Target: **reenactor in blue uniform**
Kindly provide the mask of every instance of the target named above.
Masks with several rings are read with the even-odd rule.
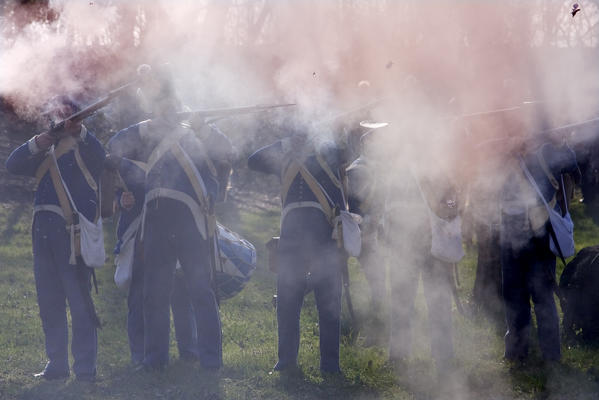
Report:
[[[145,178],[147,166],[141,162],[122,158],[114,160],[120,187],[116,194],[117,205],[120,210],[117,228],[117,242],[114,253],[119,257],[132,251],[131,263],[132,261],[130,280],[124,285],[128,290],[127,303],[128,307],[127,328],[132,366],[137,368],[143,365],[144,351],[143,289],[144,273],[143,250],[142,243],[139,239],[141,222],[145,193]],[[189,360],[199,359],[196,322],[190,298],[182,271],[178,269],[174,276],[171,297],[171,305],[179,354],[182,359]],[[108,151],[113,153],[112,142],[108,141]],[[125,246],[132,248],[125,251]]]
[[[384,189],[379,179],[381,165],[369,152],[368,143],[376,134],[376,129],[361,135],[359,157],[347,168],[348,186],[348,200],[350,211],[362,216],[362,222],[360,226],[362,234],[362,240],[361,253],[358,259],[370,288],[371,301],[370,306],[367,338],[369,342],[375,342],[384,335],[385,327],[382,316],[383,306],[387,295],[386,280],[387,270],[381,250],[379,234],[382,233],[385,196]]]
[[[501,195],[501,257],[507,332],[505,336],[505,359],[521,362],[528,357],[531,322],[531,298],[534,306],[538,330],[538,337],[543,359],[549,361],[559,360],[561,356],[560,345],[559,320],[553,294],[555,285],[556,256],[551,252],[549,245],[548,214],[545,206],[529,180],[525,176],[519,160],[523,160],[529,172],[549,206],[561,212],[565,207],[557,200],[561,197],[560,175],[566,173],[579,174],[574,152],[565,144],[556,145],[549,142],[521,157],[511,157],[512,174],[505,180]]]
[[[389,357],[391,361],[402,363],[411,356],[412,346],[412,322],[414,310],[414,302],[420,274],[422,278],[427,305],[431,348],[431,354],[435,362],[437,373],[440,378],[449,371],[454,356],[452,328],[452,265],[435,257],[431,253],[432,233],[429,212],[434,213],[439,219],[450,220],[457,217],[456,194],[451,185],[446,181],[418,176],[416,171],[410,171],[410,167],[400,168],[395,167],[398,173],[394,175],[388,189],[386,205],[385,232],[388,237],[388,256],[391,262],[390,269],[391,296],[390,341]]]
[[[430,154],[421,147],[418,153],[411,150],[409,141],[393,141],[399,131],[392,126],[376,130],[371,141],[374,153],[382,165],[377,170],[381,184],[385,189],[384,234],[382,238],[386,260],[389,265],[390,304],[389,331],[389,360],[399,368],[412,357],[412,334],[414,314],[414,303],[419,280],[422,279],[427,308],[431,353],[439,380],[444,380],[451,368],[454,357],[452,326],[452,264],[433,254],[433,224],[443,224],[455,221],[458,216],[457,191],[438,161],[434,163],[429,160]],[[458,237],[457,248],[462,251],[461,242]],[[414,160],[414,154],[418,154],[418,159]]]
[[[212,159],[225,159],[231,150],[230,141],[214,130],[209,130],[200,141],[194,131],[180,124],[176,115],[179,106],[168,72],[157,68],[146,80],[141,90],[148,110],[152,112],[153,119],[132,126],[118,133],[112,140],[111,147],[117,156],[147,163],[147,171],[145,185],[144,216],[142,220],[142,239],[144,243],[144,273],[143,296],[144,332],[144,368],[149,369],[160,369],[168,363],[171,291],[172,283],[177,261],[180,263],[191,299],[196,320],[200,364],[206,369],[219,369],[222,364],[221,328],[217,300],[213,283],[213,268],[210,255],[214,244],[215,221],[212,209],[219,192],[218,173]]]
[[[37,375],[49,380],[67,378],[70,374],[68,355],[68,328],[66,305],[68,300],[72,322],[72,336],[71,349],[74,360],[73,370],[78,380],[93,381],[96,375],[97,331],[98,321],[91,297],[90,270],[78,256],[74,266],[72,262],[71,225],[75,223],[73,215],[74,207],[91,222],[100,218],[97,188],[105,157],[105,153],[101,144],[85,126],[80,124],[66,124],[65,129],[54,136],[46,132],[38,134],[12,152],[5,164],[7,169],[14,174],[36,177],[38,184],[35,192],[32,237],[34,260],[34,272],[40,316],[45,336],[46,353],[49,360],[44,370]],[[60,97],[49,115],[55,119],[62,119],[78,110],[77,105],[68,97]],[[61,176],[75,204],[71,204],[60,184]],[[56,158],[58,169],[54,168],[52,152]],[[65,209],[71,210],[67,216]]]
[[[342,268],[348,257],[332,237],[332,225],[336,210],[347,210],[343,191],[340,170],[346,166],[345,151],[330,141],[317,145],[307,139],[306,132],[296,131],[287,138],[260,149],[250,156],[247,166],[252,170],[280,176],[282,184],[281,197],[282,207],[280,239],[278,244],[277,309],[278,331],[278,361],[274,368],[277,371],[291,371],[297,368],[297,360],[300,341],[300,314],[305,294],[313,289],[319,316],[320,350],[320,370],[331,374],[340,372],[339,359],[340,319],[342,287]]]

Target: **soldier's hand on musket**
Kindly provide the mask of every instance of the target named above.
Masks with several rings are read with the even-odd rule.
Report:
[[[74,136],[80,133],[81,129],[81,123],[79,122],[73,122],[69,120],[66,120],[64,124],[64,129],[57,135],[61,138],[69,136]]]
[[[52,133],[46,133],[51,137],[53,141],[62,139],[66,137],[78,135],[81,131],[81,122],[73,122],[69,120],[65,120],[62,129],[57,129]]]
[[[41,132],[43,133],[37,135],[35,138],[36,145],[42,150],[46,150],[47,149],[55,143],[56,139],[56,138],[47,132]]]
[[[120,203],[121,207],[125,209],[126,210],[130,210],[135,204],[135,198],[132,192],[124,192],[121,194]]]

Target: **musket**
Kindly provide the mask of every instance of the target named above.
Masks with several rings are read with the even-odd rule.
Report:
[[[595,126],[599,129],[599,116],[588,120],[560,126],[536,132],[528,138],[522,141],[529,143],[539,140],[539,137],[544,137],[549,134],[560,134],[564,135],[564,136],[573,131],[582,128],[587,128]],[[486,140],[477,144],[476,147],[480,147],[504,141],[509,139],[512,137],[501,137]]]
[[[480,111],[456,116],[448,117],[448,119],[454,119],[454,120],[475,118],[480,117],[493,115],[522,110],[528,107],[549,102],[545,101],[525,101],[518,105],[491,110]],[[389,99],[388,97],[384,97],[375,100],[367,104],[348,111],[343,112],[329,119],[317,122],[316,125],[327,124],[332,124],[339,120],[360,112],[368,111],[383,103]]]
[[[291,107],[297,105],[294,103],[286,103],[284,104],[280,104],[260,105],[224,108],[210,109],[178,112],[177,115],[181,121],[185,121],[210,118],[212,122],[216,119],[239,115],[255,113],[271,110],[276,108]]]
[[[109,91],[107,95],[103,97],[79,111],[69,116],[57,123],[53,123],[48,131],[49,134],[55,137],[57,136],[58,132],[64,129],[65,123],[68,121],[75,123],[80,122],[108,104],[121,94],[136,85],[137,80],[126,84],[113,90]]]
[[[565,125],[554,128],[548,129],[540,132],[537,134],[544,134],[566,132],[570,132],[577,129],[582,128],[587,128],[596,125],[599,127],[599,117],[598,117],[583,121]]]
[[[312,125],[306,128],[307,131],[315,131],[324,127],[329,127],[334,125],[345,118],[350,117],[356,114],[362,113],[370,110],[387,100],[389,98],[380,98],[365,105],[346,111],[340,113],[332,117],[327,119],[323,119],[313,122]],[[324,136],[322,133],[317,133],[315,134],[311,134],[307,140],[305,145],[311,145]],[[364,128],[369,129],[368,127],[362,126]]]
[[[491,110],[475,112],[456,116],[447,117],[446,120],[451,120],[455,121],[472,119],[480,117],[488,116],[523,110],[528,106],[546,103],[542,101],[525,101],[519,105]],[[387,98],[380,98],[360,107],[344,112],[326,120],[318,121],[313,126],[318,127],[327,124],[331,125],[342,119],[358,113],[368,111],[383,103],[389,99]],[[363,128],[373,129],[370,127],[365,125],[365,123],[369,123],[369,121],[361,121],[360,124]],[[381,122],[375,124],[377,128],[383,127],[389,124]]]
[[[454,117],[456,119],[467,119],[480,117],[487,116],[521,110],[525,107],[522,106],[529,103],[522,103],[522,105],[518,106],[507,107],[493,110],[483,111],[466,114],[464,114]]]
[[[455,116],[449,118],[458,120],[461,119],[467,119],[494,115],[501,114],[518,111],[522,111],[529,108],[533,106],[541,106],[547,104],[559,104],[560,102],[556,100],[532,100],[530,101],[524,101],[521,103],[516,105],[490,110],[481,111],[464,114]]]
[[[330,118],[318,121],[314,123],[314,126],[317,127],[324,125],[334,125],[339,121],[353,115],[369,111],[389,99],[385,96],[384,98],[380,98],[366,104],[347,111],[342,112]]]

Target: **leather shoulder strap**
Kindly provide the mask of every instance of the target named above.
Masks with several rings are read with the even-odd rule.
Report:
[[[177,142],[171,137],[165,137],[154,149],[150,155],[148,159],[148,168],[147,172],[153,168],[156,163],[172,145],[173,142]]]
[[[537,184],[525,163],[521,157],[520,159],[520,167],[524,174],[527,179],[535,190],[539,197],[542,201],[546,208],[547,208],[548,212],[555,207],[556,199],[555,192],[552,198],[549,202],[546,201]]]
[[[76,146],[74,152],[76,162],[84,177],[87,183],[97,196],[98,188],[97,183],[93,178],[90,172],[85,163],[81,157],[78,146]]]
[[[200,182],[201,176],[195,167],[191,163],[187,156],[184,153],[182,149],[178,143],[172,146],[171,150],[187,176],[190,183],[191,183],[195,193],[198,198],[199,202],[205,213],[209,210],[209,206],[208,201],[202,182]]]
[[[117,185],[127,192],[130,192],[128,186],[119,171],[117,170],[115,175],[117,180]],[[144,171],[146,175],[148,171],[148,166],[147,164],[140,161],[129,159],[127,159],[127,161],[132,163]]]
[[[313,193],[316,197],[324,212],[327,216],[330,223],[332,223],[334,216],[333,208],[329,202],[328,197],[321,186],[311,173],[302,165],[299,166],[299,171],[301,175],[308,185]]]
[[[129,159],[127,159],[127,160],[135,165],[146,172],[147,172],[148,168],[148,165],[145,163],[140,161]]]
[[[281,200],[283,205],[284,205],[291,185],[298,173],[299,173],[306,182],[308,186],[317,199],[322,209],[331,223],[334,217],[334,211],[328,198],[328,196],[324,191],[322,187],[314,177],[300,161],[292,159],[283,173],[282,180]]]
[[[295,160],[291,160],[285,169],[282,175],[282,180],[281,197],[282,205],[284,205],[291,185],[293,181],[299,172],[299,168],[300,164]]]
[[[117,182],[117,187],[119,187],[125,191],[126,192],[130,192],[128,186],[122,176],[118,170],[117,169],[115,175]]]
[[[317,161],[322,169],[323,169],[332,182],[337,188],[342,189],[342,186],[341,182],[333,172],[328,164],[324,159],[319,151],[316,152],[316,157]]]
[[[73,211],[60,175],[57,164],[54,158],[51,154],[46,158],[50,160],[49,166],[48,166],[52,182],[58,198],[67,226],[73,225]]]
[[[54,150],[55,155],[57,159],[61,157],[68,152],[76,147],[77,147],[78,143],[76,139],[70,136],[60,140],[60,141]],[[35,188],[37,189],[42,178],[48,171],[53,161],[48,151],[45,158],[36,171],[35,175],[36,181]]]
[[[334,185],[340,190],[342,195],[345,209],[348,209],[347,199],[348,187],[348,180],[347,175],[345,172],[345,168],[341,168],[339,171],[340,179],[336,176],[329,165],[318,150],[316,153],[316,159],[320,166],[325,172]]]
[[[217,170],[214,163],[207,153],[205,149],[203,144],[199,141],[199,149],[202,157],[206,163],[209,169],[211,174],[215,177],[217,177]]]
[[[559,190],[559,183],[555,177],[551,172],[542,154],[541,150],[539,150],[536,154],[537,158],[542,169],[545,174],[554,188],[555,190]]]
[[[150,155],[148,159],[147,166],[147,172],[149,172],[154,166],[162,157],[165,153],[175,147],[174,145],[178,143],[179,139],[187,133],[187,129],[183,127],[178,127],[163,138],[160,142],[154,149]],[[140,126],[140,135],[148,135],[147,130],[152,129],[147,123]],[[141,132],[146,132],[142,134]]]

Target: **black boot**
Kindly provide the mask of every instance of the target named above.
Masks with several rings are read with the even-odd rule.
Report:
[[[43,378],[47,380],[56,380],[67,379],[70,374],[70,370],[64,370],[53,368],[50,364],[50,362],[48,362],[45,367],[43,371],[38,373],[34,374],[34,377],[39,378]]]

